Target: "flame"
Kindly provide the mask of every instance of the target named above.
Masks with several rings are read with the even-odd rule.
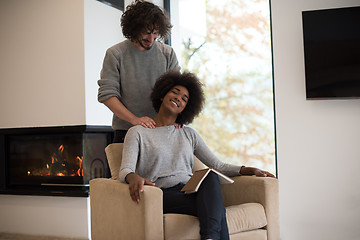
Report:
[[[79,176],[83,176],[83,165],[82,167],[83,160],[83,156],[79,157],[78,155],[77,157],[78,162],[79,160],[79,168],[77,172],[78,177]]]
[[[61,153],[64,151],[64,147],[65,146],[61,145],[60,146],[58,149]]]
[[[28,176],[76,176],[83,176],[83,156],[78,156],[70,162],[74,164],[69,165],[75,165],[74,168],[71,172],[72,173],[67,173],[67,171],[63,172],[59,172],[62,170],[57,170],[59,171],[55,173],[53,172],[54,170],[53,165],[59,161],[58,157],[61,157],[60,161],[62,161],[61,165],[65,168],[67,164],[64,162],[68,162],[66,158],[58,155],[60,154],[53,153],[50,157],[51,163],[47,163],[43,168],[32,170],[28,170],[27,173]],[[63,153],[65,149],[64,145],[60,145],[58,149],[58,150],[61,154]],[[77,164],[73,161],[76,161],[77,159],[78,163]],[[76,165],[79,167],[76,170]]]

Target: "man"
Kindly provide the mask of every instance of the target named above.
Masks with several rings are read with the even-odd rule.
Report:
[[[98,101],[103,103],[114,113],[113,117],[112,126],[115,131],[114,142],[122,142],[128,129],[133,126],[138,125],[142,125],[143,127],[154,128],[156,124],[153,119],[156,114],[152,106],[150,99],[150,94],[157,78],[164,73],[172,69],[180,69],[176,55],[173,49],[169,46],[156,40],[159,39],[165,40],[169,36],[172,26],[169,19],[159,7],[149,2],[138,0],[127,7],[121,18],[122,31],[126,40],[109,48],[106,53],[101,72],[101,78],[98,82],[99,87],[98,96]]]

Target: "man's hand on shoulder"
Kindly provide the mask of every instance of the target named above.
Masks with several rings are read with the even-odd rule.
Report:
[[[131,124],[135,126],[136,125],[140,125],[146,128],[154,128],[156,127],[156,123],[155,122],[152,118],[146,116],[144,117],[136,117],[132,120]]]

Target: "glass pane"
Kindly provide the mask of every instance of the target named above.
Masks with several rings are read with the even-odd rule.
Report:
[[[69,181],[70,176],[72,180],[77,179],[76,183],[81,183],[83,175],[82,134],[68,134],[66,135],[15,135],[9,137],[9,145],[10,183],[13,184],[34,184],[42,182],[40,181],[47,182],[50,180],[56,182],[65,180]]]
[[[173,27],[171,43],[176,52],[183,71],[190,71],[196,73],[205,85],[206,99],[206,106],[200,117],[196,118],[192,126],[199,131],[209,146],[222,161],[261,168],[276,173],[275,152],[273,98],[270,26],[269,5],[268,0],[180,0],[171,2],[171,14]]]
[[[14,135],[8,137],[9,175],[9,181],[10,185],[30,185],[73,184],[77,185],[88,184],[90,179],[101,177],[108,177],[109,171],[104,150],[107,144],[107,134],[99,133],[85,133],[63,134],[46,134]]]

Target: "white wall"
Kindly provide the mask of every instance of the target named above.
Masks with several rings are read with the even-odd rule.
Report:
[[[1,86],[0,91],[1,113],[0,128],[63,125],[78,125],[85,124],[84,51],[84,4],[82,0],[47,1],[43,0],[1,0],[0,5],[0,31],[1,35],[0,50],[0,68]]]
[[[86,123],[89,125],[111,125],[112,117],[112,112],[104,105],[98,102],[97,99],[98,86],[97,81],[100,77],[100,72],[105,54],[107,48],[123,40],[120,23],[120,19],[122,12],[116,8],[112,8],[100,2],[93,0],[85,0],[85,4],[84,8],[85,12],[85,24],[84,28],[85,36],[85,64],[86,108]]]
[[[0,67],[1,85],[0,91],[1,115],[0,128],[71,125],[111,125],[112,114],[104,105],[97,102],[97,83],[106,49],[124,39],[121,32],[120,23],[121,11],[94,0],[71,0],[57,1],[31,0],[27,1],[19,0],[5,0],[0,2],[0,10],[1,20],[0,29],[1,33],[0,58],[1,63]]]
[[[301,11],[310,10],[353,6],[360,5],[359,0],[271,0],[273,40],[275,91],[278,166],[280,183],[280,203],[282,240],[293,240],[316,239],[337,240],[342,239],[351,240],[360,239],[360,190],[359,170],[360,166],[360,126],[360,99],[352,100],[314,100],[310,101],[305,99],[305,85]]]
[[[83,239],[90,239],[90,234],[89,216],[90,203],[89,198],[69,197],[32,196],[0,195],[0,232],[14,233],[36,235],[67,237]]]

